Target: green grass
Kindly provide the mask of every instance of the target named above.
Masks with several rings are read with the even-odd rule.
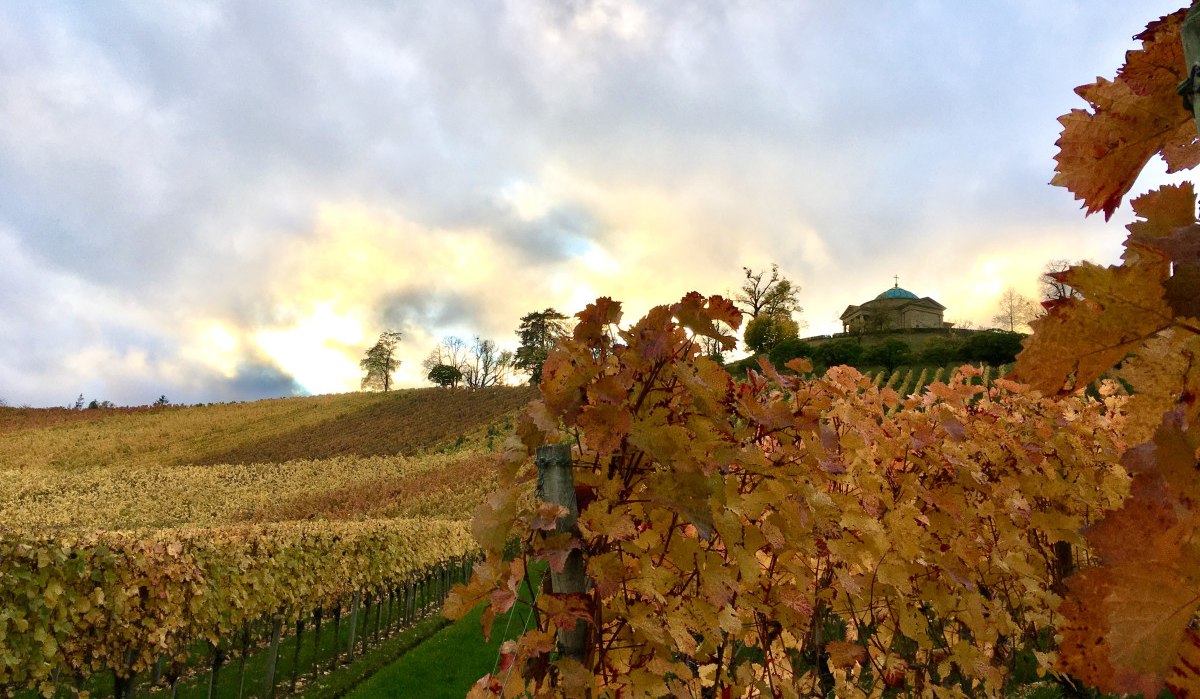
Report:
[[[483,607],[479,607],[463,618],[430,637],[391,665],[374,674],[348,694],[349,699],[413,698],[430,699],[461,699],[478,679],[496,668],[501,642],[521,635],[531,612],[527,606],[519,604],[496,619],[489,642],[484,640],[480,626]]]

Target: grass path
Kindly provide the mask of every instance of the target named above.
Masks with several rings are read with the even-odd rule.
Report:
[[[504,640],[515,638],[521,634],[531,613],[527,605],[517,604],[510,612],[497,618],[489,641],[484,640],[480,626],[483,609],[482,605],[460,620],[441,630],[385,668],[370,677],[346,695],[350,699],[462,699],[478,679],[494,670],[499,656],[499,647]],[[540,576],[535,568],[535,580]],[[522,594],[528,588],[522,586]]]

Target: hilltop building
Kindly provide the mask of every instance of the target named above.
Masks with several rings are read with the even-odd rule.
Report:
[[[849,305],[840,317],[843,324],[843,332],[873,332],[922,328],[948,329],[953,325],[943,320],[945,307],[930,297],[919,297],[907,290],[899,287],[897,278],[894,287],[888,289],[873,299],[858,305]]]

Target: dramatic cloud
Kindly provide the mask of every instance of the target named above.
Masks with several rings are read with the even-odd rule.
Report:
[[[550,306],[572,313],[600,294],[625,300],[629,318],[692,289],[718,294],[737,288],[743,267],[775,264],[799,283],[810,333],[834,332],[842,308],[874,296],[899,275],[902,286],[945,303],[949,318],[985,324],[1005,286],[1036,294],[1036,274],[1050,258],[1114,260],[1121,235],[1116,226],[1083,219],[1067,192],[1048,187],[1058,115],[1081,104],[1072,87],[1115,69],[1135,32],[1171,5],[1151,9],[1119,2],[823,3],[762,0],[686,4],[627,0],[499,0],[462,6],[442,3],[25,3],[0,8],[0,333],[0,397],[12,404],[65,405],[78,394],[125,403],[214,401],[357,389],[361,354],[384,328],[402,331],[400,384],[421,384],[420,359],[446,334],[488,337],[511,347],[520,315]]]

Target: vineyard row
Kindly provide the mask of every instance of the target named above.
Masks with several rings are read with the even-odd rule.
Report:
[[[203,529],[179,529],[144,532],[95,532],[73,537],[39,537],[0,532],[0,689],[9,692],[35,688],[50,697],[59,683],[82,683],[95,673],[112,672],[120,697],[136,674],[155,670],[173,682],[190,662],[197,648],[207,648],[214,659],[221,657],[256,624],[269,623],[277,644],[279,629],[318,617],[320,610],[351,610],[368,600],[387,599],[395,605],[397,591],[438,578],[476,551],[466,523],[438,520],[380,520],[359,522],[305,522]]]

